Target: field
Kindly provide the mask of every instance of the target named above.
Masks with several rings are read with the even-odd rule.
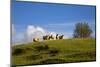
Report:
[[[57,40],[53,40],[40,42],[32,43],[24,44],[13,46],[12,47],[12,65],[31,65],[46,64],[62,63],[70,63],[77,62],[81,62],[96,61],[96,46],[95,39],[93,38],[86,38],[82,39],[77,38],[73,39],[69,39]]]

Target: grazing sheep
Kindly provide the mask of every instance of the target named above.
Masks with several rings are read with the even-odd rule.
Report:
[[[50,36],[48,35],[44,36],[43,35],[43,40],[49,40],[50,38]]]
[[[52,40],[57,39],[55,40],[63,39],[63,37],[64,35],[59,36],[57,33],[55,38],[53,35],[49,35],[43,36],[43,40]]]
[[[60,37],[59,35],[59,39],[63,39],[63,36],[65,35],[61,35]]]
[[[51,34],[50,39],[54,40],[53,34],[52,36]]]
[[[39,42],[39,38],[33,38],[33,42]]]
[[[54,40],[54,39],[53,35],[45,35],[47,36],[43,36],[43,40]]]
[[[56,34],[56,40],[60,39],[59,38],[58,34]]]
[[[46,40],[46,36],[43,36],[43,40]]]
[[[56,40],[63,39],[63,36],[65,35],[60,35],[60,37],[57,33],[56,35]]]

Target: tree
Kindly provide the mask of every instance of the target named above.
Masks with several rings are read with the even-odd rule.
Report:
[[[90,37],[92,32],[91,28],[89,27],[88,23],[77,23],[75,27],[75,28],[73,36],[75,38],[83,38]]]

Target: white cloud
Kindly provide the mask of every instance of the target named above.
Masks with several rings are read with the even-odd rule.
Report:
[[[42,28],[38,26],[37,28],[36,26],[36,30],[39,31],[44,35],[46,35],[46,31]]]
[[[38,26],[36,27],[32,25],[28,25],[27,28],[26,34],[27,38],[27,41],[32,42],[32,39],[35,38],[40,38],[42,41],[42,38],[45,34],[46,36],[46,31],[41,27]]]
[[[33,25],[29,25],[27,28],[26,33],[27,31],[27,36],[28,36],[32,35],[35,31],[36,30],[34,26]]]
[[[77,20],[75,24],[75,22],[68,22],[58,23],[54,23],[48,24],[48,26],[55,27],[60,27],[58,26],[63,27],[67,27],[65,26],[70,27],[74,26],[78,21]]]

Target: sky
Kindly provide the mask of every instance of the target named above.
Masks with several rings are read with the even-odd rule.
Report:
[[[42,36],[48,34],[48,33],[57,34],[57,33],[61,35],[62,34],[63,34],[65,38],[71,38],[73,34],[73,32],[75,28],[75,24],[79,22],[84,22],[88,23],[91,28],[93,31],[92,36],[95,37],[95,15],[96,9],[95,11],[95,6],[85,6],[79,5],[57,4],[44,3],[34,2],[23,2],[12,0],[11,10],[12,22],[12,42],[15,43],[21,43],[32,41],[32,38],[36,36]]]

